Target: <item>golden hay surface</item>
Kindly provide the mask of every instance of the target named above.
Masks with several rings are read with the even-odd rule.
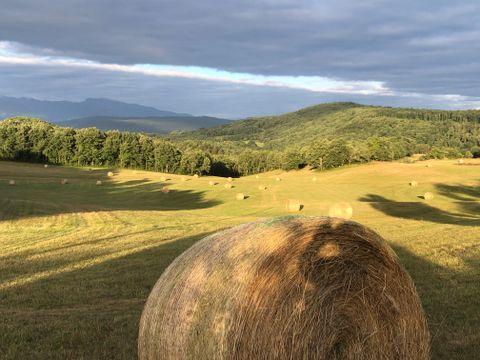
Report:
[[[407,359],[424,360],[429,358],[429,337],[425,317],[413,283],[394,253],[379,235],[358,223],[331,218],[285,217],[241,225],[205,238],[178,257],[166,270],[155,285],[145,305],[140,322],[138,352],[140,359],[289,359],[374,360]]]
[[[332,205],[329,209],[329,216],[331,217],[335,217],[347,219],[351,219],[353,215],[353,209],[349,203],[344,202],[340,202]]]
[[[109,177],[110,177],[114,176],[114,173],[110,171],[107,173],[108,178]]]
[[[285,207],[287,211],[292,212],[297,212],[302,210],[303,206],[300,201],[292,199],[288,199],[286,202]]]
[[[418,182],[416,181],[410,181],[409,184],[410,186],[414,187],[418,186]]]
[[[236,199],[239,200],[244,200],[246,197],[244,193],[237,193],[236,195]]]
[[[426,192],[423,196],[424,199],[427,200],[432,200],[434,198],[434,194],[431,192]]]

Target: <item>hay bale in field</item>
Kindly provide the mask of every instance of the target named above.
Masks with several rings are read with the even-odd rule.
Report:
[[[227,180],[227,181],[232,182],[233,180],[233,178],[232,177],[228,177]]]
[[[170,359],[328,359],[367,360],[408,359],[425,360],[429,358],[429,337],[425,317],[413,283],[396,256],[384,240],[371,230],[357,223],[340,219],[300,217],[283,217],[241,225],[205,238],[178,257],[163,273],[149,296],[141,316],[138,340],[139,360]]]
[[[182,175],[181,180],[183,182],[187,181],[187,179],[184,175],[183,177]]]
[[[68,184],[68,179],[62,179],[61,182],[62,185],[64,185]]]
[[[233,185],[231,183],[227,183],[223,186],[227,189],[229,189],[233,188]]]
[[[50,166],[48,164],[44,164],[44,168],[48,168]]]
[[[425,167],[429,167],[428,168],[433,166],[431,165],[433,164],[426,164]]]
[[[15,180],[9,180],[9,183],[7,183],[11,186],[15,186],[16,184]]]
[[[198,177],[199,179],[199,175],[198,174],[194,174],[193,177],[197,179]]]
[[[97,186],[101,186],[102,185],[102,181],[101,180],[97,180],[96,183]]]
[[[236,196],[236,200],[242,200],[246,199],[246,197],[244,193],[237,193]]]
[[[255,178],[258,179],[259,179],[259,175],[256,175]]]
[[[288,199],[286,202],[285,207],[287,211],[292,212],[297,212],[302,210],[303,206],[300,201],[292,199]]]
[[[316,182],[317,181],[317,177],[314,177],[313,176],[312,181]]]
[[[263,185],[260,185],[259,184],[258,189],[264,191],[262,190],[267,190],[267,187]]]
[[[418,186],[418,182],[416,181],[410,181],[409,184],[411,187],[415,187]]]
[[[169,188],[167,187],[163,187],[161,190],[161,192],[166,194],[170,192]]]
[[[282,180],[281,179],[280,177],[276,177],[276,179],[274,179],[278,182]]]
[[[434,198],[434,194],[431,192],[426,192],[423,196],[424,199],[427,200],[432,200]]]
[[[459,166],[460,165],[464,164],[464,160],[463,159],[459,159],[458,162]]]
[[[160,179],[160,181],[164,182],[168,180],[167,179],[165,176],[161,176]]]
[[[332,217],[342,218],[346,219],[350,219],[353,215],[353,209],[349,203],[344,202],[340,202],[332,205],[329,209],[329,216]]]
[[[209,185],[212,186],[216,185],[216,182],[212,181],[209,181]]]
[[[108,178],[109,177],[113,177],[114,175],[114,173],[110,171],[107,173]]]

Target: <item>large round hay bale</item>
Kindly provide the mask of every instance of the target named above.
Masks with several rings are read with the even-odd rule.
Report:
[[[231,183],[227,183],[223,186],[227,189],[229,189],[233,188],[233,185]]]
[[[425,192],[423,198],[426,200],[432,200],[434,198],[434,194],[431,192]]]
[[[409,184],[411,187],[415,187],[418,186],[418,182],[416,181],[410,181]]]
[[[429,356],[429,337],[425,317],[413,283],[394,253],[380,236],[362,225],[341,219],[298,217],[285,217],[246,224],[209,236],[196,244],[176,259],[161,276],[148,298],[141,317],[138,341],[139,359],[283,359],[327,359],[368,360],[407,359],[426,360]]]
[[[244,200],[246,197],[244,193],[237,193],[236,195],[236,199],[239,200]]]
[[[15,180],[9,180],[9,185],[11,186],[15,186],[16,184]]]
[[[282,180],[281,179],[280,177],[276,177],[276,179],[274,179],[278,182]]]
[[[432,165],[430,164],[426,164],[425,167],[432,167]]]
[[[62,185],[64,185],[68,184],[68,179],[62,179],[61,182]]]
[[[227,180],[227,181],[232,182],[233,180],[233,178],[232,177],[228,177]]]
[[[286,202],[285,207],[287,211],[292,212],[297,212],[302,210],[303,206],[300,201],[292,199],[288,199]]]
[[[160,181],[164,182],[168,180],[167,179],[165,176],[161,176],[160,179]]]
[[[48,164],[44,164],[44,168],[48,168],[49,165]]]
[[[329,216],[332,217],[342,218],[347,219],[351,219],[353,215],[353,209],[349,203],[345,202],[340,202],[332,205],[329,209]]]
[[[216,182],[212,181],[209,181],[209,185],[212,186],[216,185]]]
[[[464,164],[464,160],[463,159],[459,159],[458,162],[459,166],[460,165]]]
[[[97,180],[96,183],[97,186],[101,186],[102,185],[102,181],[101,180]]]
[[[187,181],[187,178],[184,176],[182,176],[181,179],[182,182]]]
[[[194,174],[193,177],[197,179],[198,177],[199,179],[199,175],[198,174]]]
[[[108,178],[109,177],[113,177],[114,175],[114,173],[110,171],[107,173]]]
[[[163,187],[161,190],[162,193],[168,194],[170,191],[168,187]]]
[[[255,178],[258,179],[259,179],[259,175],[256,175]]]
[[[313,176],[312,181],[316,182],[317,181],[317,177],[314,177]]]

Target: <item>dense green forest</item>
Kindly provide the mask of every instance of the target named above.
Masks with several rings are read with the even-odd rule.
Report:
[[[162,137],[114,130],[104,131],[94,128],[75,129],[59,127],[38,119],[22,117],[11,118],[0,122],[0,158],[6,160],[45,162],[62,165],[103,166],[123,167],[184,174],[209,174],[223,176],[233,176],[244,175],[281,168],[288,170],[309,166],[323,170],[348,164],[366,162],[373,160],[388,161],[404,158],[415,153],[422,153],[425,158],[439,158],[480,157],[480,111],[448,111],[403,109],[363,106],[351,103],[333,103],[319,105],[279,116],[252,118],[225,125]]]

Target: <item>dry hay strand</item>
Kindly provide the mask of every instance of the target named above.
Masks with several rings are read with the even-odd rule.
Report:
[[[286,202],[285,207],[287,211],[292,212],[297,212],[302,210],[303,208],[303,206],[300,201],[292,199],[288,199]]]
[[[114,173],[110,171],[107,173],[108,178],[109,177],[113,177],[114,175]]]
[[[101,180],[97,180],[96,183],[97,186],[101,186],[102,185],[102,181]]]
[[[410,181],[409,184],[411,187],[415,187],[418,186],[418,182],[416,181]]]
[[[300,217],[289,216],[246,224],[209,236],[196,244],[176,259],[160,277],[148,298],[141,317],[138,340],[139,360],[170,359],[289,359],[374,360],[408,359],[425,360],[429,358],[429,337],[424,313],[412,281],[387,243],[375,232],[357,223],[340,219]]]
[[[349,203],[344,202],[340,202],[332,205],[329,209],[329,216],[332,217],[342,218],[347,219],[351,219],[353,215],[353,209]]]
[[[161,190],[162,193],[167,194],[170,192],[169,188],[167,187],[163,187]]]
[[[213,181],[209,181],[209,185],[212,186],[216,185],[217,183]]]
[[[231,183],[227,183],[223,186],[227,189],[229,189],[233,188],[233,185]]]
[[[236,196],[236,200],[242,200],[246,199],[246,197],[244,193],[237,193]]]
[[[264,191],[262,190],[267,190],[267,187],[263,185],[260,185],[259,184],[258,189]]]
[[[62,185],[64,185],[68,184],[68,179],[62,179],[61,182]]]
[[[193,177],[197,179],[198,177],[199,179],[199,175],[198,174],[194,174]]]
[[[233,180],[233,178],[232,177],[228,177],[227,180],[227,181],[232,182]]]
[[[44,168],[48,168],[50,166],[48,164],[44,164]]]
[[[423,198],[426,200],[432,200],[434,198],[434,194],[431,192],[426,192],[425,194],[424,192]]]
[[[280,177],[276,177],[276,179],[274,179],[278,182],[282,180],[281,179]]]
[[[16,184],[15,180],[9,180],[8,184],[11,186],[15,186]]]

